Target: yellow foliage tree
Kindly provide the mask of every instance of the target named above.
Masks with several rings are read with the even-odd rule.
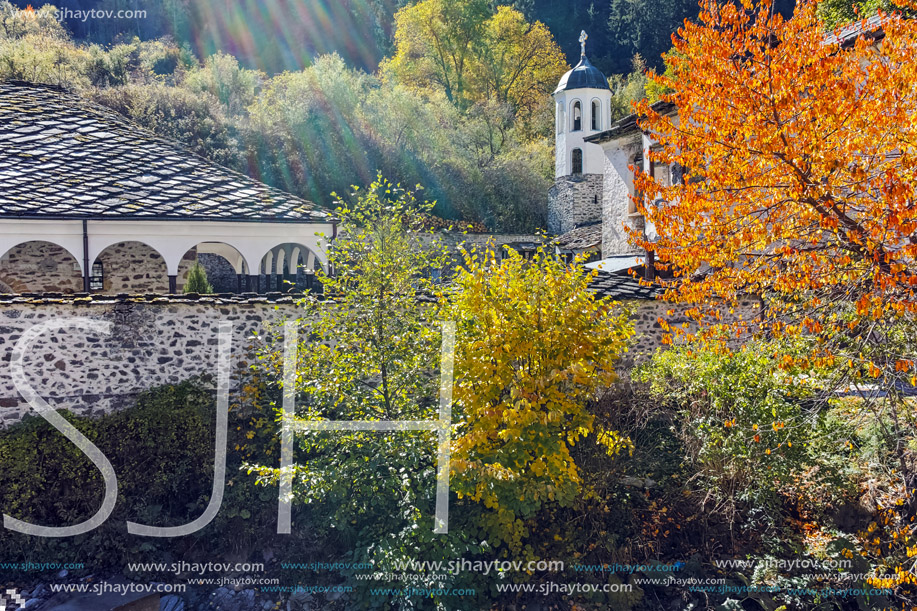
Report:
[[[460,497],[469,497],[492,510],[485,518],[486,529],[518,552],[526,532],[523,521],[548,502],[570,505],[580,490],[580,476],[569,450],[577,441],[593,432],[593,417],[587,409],[587,402],[615,379],[613,364],[624,350],[632,331],[626,312],[610,301],[597,297],[587,288],[592,275],[577,266],[569,267],[541,249],[531,261],[510,250],[504,260],[490,249],[479,255],[471,251],[456,278],[456,291],[448,296],[447,315],[457,322],[455,397],[458,416],[457,435],[453,450],[454,488]],[[624,445],[615,431],[597,431],[598,440],[614,453]]]
[[[395,17],[395,54],[381,65],[383,75],[416,89],[441,89],[450,101],[463,108],[474,103],[495,100],[509,105],[518,111],[529,111],[545,102],[562,74],[568,69],[564,56],[547,27],[540,22],[528,23],[520,12],[510,7],[501,6],[494,12],[486,0],[426,0],[399,10]]]
[[[482,42],[471,66],[473,87],[471,94],[478,100],[494,99],[502,103],[509,104],[516,112],[531,114],[548,100],[559,78],[568,68],[565,58],[547,27],[542,22],[528,23],[520,12],[510,7],[500,6],[495,14],[487,21]]]

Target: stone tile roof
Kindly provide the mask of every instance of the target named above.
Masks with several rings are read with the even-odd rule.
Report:
[[[613,123],[608,130],[603,131],[584,138],[584,141],[597,144],[617,139],[631,134],[640,132],[637,114],[630,114]],[[660,101],[652,104],[651,108],[656,112],[663,115],[675,112],[678,108],[673,104],[668,102]]]
[[[555,239],[554,244],[562,250],[581,251],[600,246],[602,241],[602,223],[594,223],[594,224],[578,227],[561,235]]]
[[[863,36],[871,40],[881,40],[885,35],[883,28],[883,16],[876,14],[864,20],[859,20],[841,28],[834,33],[826,37],[825,42],[828,44],[838,44],[844,48],[853,46],[858,38]]]
[[[312,203],[266,185],[190,153],[179,144],[157,137],[114,112],[58,87],[18,82],[0,82],[0,217],[115,218],[298,222],[331,222],[332,216]]]
[[[634,300],[655,300],[661,293],[659,286],[641,286],[638,280],[626,272],[611,273],[599,271],[588,287],[595,292],[598,297],[607,297],[617,301]]]

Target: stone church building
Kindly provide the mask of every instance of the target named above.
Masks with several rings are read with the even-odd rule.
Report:
[[[559,237],[554,241],[558,251],[564,254],[588,254],[596,261],[587,265],[612,274],[626,274],[626,270],[644,265],[645,253],[629,244],[625,226],[642,233],[651,240],[655,234],[654,227],[637,212],[631,199],[634,194],[634,171],[651,173],[659,181],[668,182],[680,180],[679,169],[649,162],[648,152],[655,143],[639,129],[636,114],[611,122],[611,92],[606,76],[590,63],[585,52],[586,34],[581,35],[582,53],[579,63],[562,77],[554,93],[556,122],[555,181],[549,193],[548,232]],[[660,104],[655,108],[662,112],[675,112],[672,105]]]

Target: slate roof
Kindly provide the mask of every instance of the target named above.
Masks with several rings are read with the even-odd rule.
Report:
[[[842,28],[836,32],[826,37],[825,42],[828,44],[838,44],[843,48],[852,47],[860,36],[873,40],[880,40],[884,38],[885,34],[882,28],[883,24],[883,18],[878,14],[870,17],[864,20],[859,20]]]
[[[639,133],[638,118],[638,114],[631,114],[613,123],[608,130],[603,131],[584,138],[584,141],[597,144],[617,139],[633,133]],[[675,111],[678,108],[673,104],[668,102],[661,101],[651,104],[651,109],[660,114],[668,114]]]
[[[556,238],[554,242],[557,247],[563,250],[579,251],[600,246],[602,241],[602,223],[593,224],[579,227],[567,232]]]
[[[296,222],[332,222],[332,215],[319,209],[315,204],[271,187],[190,153],[178,144],[153,135],[113,111],[53,86],[8,81],[0,83],[0,217],[41,218],[108,218]]]
[[[595,292],[598,297],[606,297],[616,300],[655,300],[661,293],[661,289],[657,286],[641,286],[638,280],[626,272],[611,273],[599,271],[588,287]]]
[[[568,90],[589,88],[596,89],[610,89],[608,83],[607,79],[602,72],[591,64],[586,56],[582,55],[580,61],[574,68],[563,75],[554,93],[558,93],[562,91]]]

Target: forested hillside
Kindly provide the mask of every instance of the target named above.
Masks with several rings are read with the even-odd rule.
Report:
[[[76,14],[66,20],[67,26],[76,38],[102,44],[113,42],[119,35],[149,39],[169,35],[180,43],[188,43],[197,55],[204,56],[220,51],[236,56],[247,67],[272,73],[305,68],[316,55],[337,52],[349,65],[373,72],[383,58],[393,51],[394,15],[403,6],[416,3],[409,0],[308,0],[249,3],[238,0],[160,0],[156,3],[133,0],[58,0],[55,5],[75,10],[147,10],[146,18],[125,20],[83,20]],[[608,73],[630,72],[632,56],[639,53],[650,67],[661,67],[660,55],[671,47],[670,36],[683,20],[698,15],[696,0],[674,0],[667,2],[648,0],[572,0],[561,2],[553,0],[508,0],[497,4],[507,4],[518,10],[530,21],[540,21],[548,27],[571,63],[575,63],[579,54],[578,36],[581,29],[588,31],[594,63]],[[792,0],[777,1],[777,8],[786,15],[792,11]],[[30,2],[18,0],[14,4],[24,9]],[[283,35],[277,36],[278,25]]]
[[[425,1],[399,11],[393,52],[374,73],[353,67],[337,53],[315,56],[306,68],[273,75],[243,66],[234,56],[220,52],[204,58],[169,37],[147,40],[123,35],[110,45],[76,40],[57,19],[58,11],[48,6],[28,11],[0,1],[0,78],[59,84],[74,89],[166,137],[179,140],[195,152],[285,190],[329,206],[334,192],[347,193],[351,185],[371,182],[378,170],[408,185],[424,184],[426,198],[437,203],[434,213],[443,218],[476,221],[495,231],[532,231],[544,225],[547,192],[553,177],[553,113],[550,94],[568,65],[546,26],[528,22],[522,13],[505,6],[495,10],[486,0]],[[440,35],[455,42],[445,50],[432,43]],[[461,57],[461,61],[441,63],[446,57]]]

